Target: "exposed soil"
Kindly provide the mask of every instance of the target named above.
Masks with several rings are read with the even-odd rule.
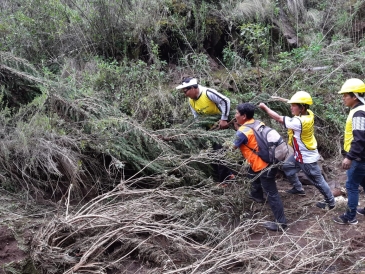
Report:
[[[0,190],[0,273],[18,273],[27,274],[36,273],[29,256],[29,247],[33,236],[37,230],[48,218],[47,217],[51,207],[47,206],[41,207],[37,205],[32,205],[27,201],[27,197],[16,196],[1,189]]]
[[[0,227],[0,244],[1,242],[0,251],[0,265],[1,265],[14,261],[20,261],[26,258],[26,253],[18,247],[18,244],[12,232],[8,227],[4,226]]]
[[[336,241],[342,241],[350,244],[352,249],[357,251],[358,258],[365,258],[365,216],[357,215],[359,223],[356,225],[341,225],[334,223],[332,219],[337,215],[342,214],[346,208],[346,195],[337,196],[337,203],[336,208],[330,211],[323,210],[316,207],[315,203],[323,198],[317,189],[312,185],[303,185],[307,196],[299,196],[286,193],[285,190],[291,188],[285,179],[281,178],[276,181],[284,204],[285,213],[289,222],[289,229],[285,232],[289,235],[299,236],[296,244],[304,246],[308,245],[308,240],[299,238],[304,233],[309,233],[321,237],[325,237],[328,235],[322,235],[325,227],[329,234],[337,237]],[[21,197],[16,197],[4,191],[0,191],[0,273],[12,273],[9,269],[20,269],[20,273],[39,273],[33,267],[29,258],[29,245],[34,234],[40,226],[54,215],[55,205],[32,206]],[[340,193],[340,188],[344,186],[346,179],[346,174],[342,169],[331,167],[328,177],[328,183],[335,192]],[[250,246],[254,246],[273,237],[281,237],[281,233],[267,231],[263,228],[259,227],[252,233]],[[268,220],[272,220],[272,215],[268,206],[252,202],[250,215],[254,216],[254,218],[264,218]],[[133,262],[123,270],[128,272],[127,269],[131,268],[131,274],[139,268],[142,272],[143,266],[137,265]],[[346,266],[357,258],[351,258],[351,260],[344,260],[338,261],[342,266]],[[365,196],[363,190],[360,195],[360,205],[365,207]],[[361,264],[358,273],[365,273],[365,265]],[[335,274],[337,268],[344,268],[334,264],[329,270],[333,270]],[[282,237],[282,242],[287,240],[287,237]],[[230,191],[229,187],[224,191]],[[237,185],[233,188],[237,189]]]
[[[333,218],[340,215],[346,211],[347,201],[347,197],[340,189],[344,190],[346,179],[346,172],[338,168],[332,168],[327,180],[336,199],[336,207],[332,210],[324,210],[316,207],[315,203],[324,198],[313,185],[303,185],[306,196],[300,196],[286,193],[285,190],[292,188],[286,179],[277,180],[277,184],[284,206],[284,210],[289,223],[289,227],[286,232],[288,236],[298,236],[298,240],[294,243],[304,248],[309,245],[308,238],[299,238],[303,235],[310,234],[315,238],[335,237],[334,241],[350,245],[350,250],[357,250],[356,258],[346,258],[345,257],[339,259],[337,265],[330,266],[325,273],[336,273],[340,270],[354,265],[359,260],[363,260],[355,273],[365,273],[365,264],[362,262],[365,257],[365,217],[357,213],[358,225],[341,225],[334,222]],[[291,241],[290,237],[284,237],[275,232],[268,231],[262,227],[261,231],[258,231],[252,235],[251,240],[253,245],[265,241],[269,242],[270,237],[282,237],[282,241]],[[266,215],[268,220],[272,220],[272,215],[268,206],[253,203],[253,210],[259,213],[258,218]],[[359,206],[365,207],[365,199],[364,190],[360,188],[360,193]],[[326,231],[328,235],[323,234]]]

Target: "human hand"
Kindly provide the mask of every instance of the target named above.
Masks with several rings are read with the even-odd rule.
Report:
[[[342,168],[346,170],[348,170],[350,167],[352,162],[353,161],[347,158],[345,158],[342,163]]]
[[[259,109],[260,108],[264,110],[267,108],[266,104],[262,103],[260,103],[259,105]]]
[[[228,128],[228,122],[225,120],[220,120],[219,123],[219,127],[220,129],[224,129]]]
[[[287,102],[288,100],[288,99],[277,96],[271,96],[270,98],[274,100],[274,101],[278,101]]]

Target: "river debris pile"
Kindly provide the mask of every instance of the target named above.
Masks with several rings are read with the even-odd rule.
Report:
[[[218,189],[210,182],[204,182],[199,188],[183,187],[172,189],[162,187],[150,190],[129,188],[127,184],[121,183],[112,191],[96,198],[77,210],[70,210],[68,206],[64,215],[56,217],[40,230],[33,240],[31,254],[36,266],[45,273],[122,273],[183,273],[294,273],[324,271],[329,268],[338,269],[338,262],[345,260],[344,255],[353,255],[357,252],[351,249],[352,241],[346,240],[342,241],[340,233],[333,233],[323,220],[319,220],[305,230],[302,235],[294,234],[290,230],[268,237],[260,226],[269,212],[264,208],[261,214],[251,207],[256,206],[245,198],[246,186],[244,181],[228,189]],[[253,236],[259,231],[260,238]]]

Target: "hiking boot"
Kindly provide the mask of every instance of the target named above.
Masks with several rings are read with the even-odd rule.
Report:
[[[349,225],[354,225],[358,223],[357,219],[356,218],[355,216],[352,220],[349,220],[346,216],[346,214],[344,214],[334,218],[333,221],[339,224],[346,225],[351,224]]]
[[[322,202],[317,202],[316,205],[319,209],[320,208],[325,210],[328,209],[326,210],[331,210],[336,207],[334,206],[336,205],[330,205],[325,201],[320,201]]]
[[[357,213],[361,215],[365,215],[365,208],[357,208]]]
[[[258,203],[263,203],[266,201],[262,198],[258,198],[254,197],[250,194],[249,193],[248,198]]]
[[[263,227],[268,230],[273,231],[282,231],[287,229],[287,225],[286,224],[282,224],[274,222],[267,222],[263,224]]]
[[[288,190],[286,190],[287,193],[294,194],[301,196],[305,196],[306,195],[304,191],[305,190],[297,190],[297,189],[293,187],[292,189]]]

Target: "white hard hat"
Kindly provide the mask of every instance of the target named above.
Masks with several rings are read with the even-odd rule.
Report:
[[[198,83],[197,79],[195,78],[187,78],[183,80],[181,85],[177,86],[176,88],[177,90],[181,89],[195,85],[199,84]]]

